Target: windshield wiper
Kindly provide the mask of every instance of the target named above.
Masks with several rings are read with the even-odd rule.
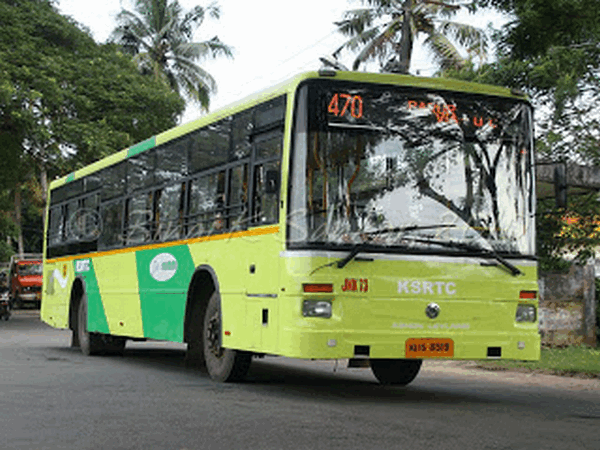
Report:
[[[363,250],[365,246],[365,243],[361,243],[355,245],[347,256],[342,259],[337,261],[336,264],[337,268],[341,269],[342,268],[346,266],[349,262],[357,256],[357,254]]]
[[[462,242],[450,241],[442,241],[431,239],[408,237],[410,238],[402,238],[412,241],[422,243],[432,244],[450,248],[455,248],[468,251],[475,251],[479,255],[493,258],[510,271],[513,277],[524,273],[521,270],[497,253],[493,248],[487,249],[480,246]]]
[[[361,236],[377,236],[381,234],[393,233],[428,229],[447,228],[452,228],[457,226],[454,224],[436,224],[432,225],[415,225],[391,228],[368,232],[360,233]],[[355,258],[358,253],[364,250],[366,244],[368,244],[371,240],[370,238],[369,241],[355,245],[347,256],[336,262],[337,267],[341,269],[347,265],[351,260]]]
[[[390,228],[369,232],[359,233],[362,235],[368,236],[384,234],[398,232],[412,231],[419,230],[435,229],[442,228],[454,228],[458,225],[454,224],[434,224],[432,225],[415,225],[400,227]]]

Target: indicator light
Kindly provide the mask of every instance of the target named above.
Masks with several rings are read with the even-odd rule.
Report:
[[[333,284],[327,283],[306,283],[308,284],[303,284],[303,292],[308,293],[332,293],[333,291]]]

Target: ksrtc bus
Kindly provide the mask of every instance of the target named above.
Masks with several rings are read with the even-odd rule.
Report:
[[[213,380],[230,381],[243,379],[254,356],[275,355],[306,359],[347,359],[351,367],[368,365],[381,383],[406,384],[415,379],[423,359],[500,359],[537,360],[540,354],[535,246],[534,150],[532,132],[532,107],[521,94],[502,88],[434,78],[322,70],[304,74],[236,104],[160,134],[54,181],[50,186],[44,253],[42,319],[51,326],[73,330],[72,344],[87,354],[122,353],[127,339],[165,340],[187,344],[187,361],[205,367]]]

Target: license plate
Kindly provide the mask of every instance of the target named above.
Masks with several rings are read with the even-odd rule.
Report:
[[[452,339],[426,338],[411,338],[406,341],[405,348],[406,358],[419,358],[452,357],[454,356],[454,344]]]

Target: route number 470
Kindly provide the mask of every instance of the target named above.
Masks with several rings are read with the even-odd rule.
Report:
[[[348,111],[352,117],[356,119],[359,119],[363,117],[363,98],[359,95],[353,95],[345,93],[335,93],[331,98],[328,107],[328,112],[338,117],[344,117]]]

